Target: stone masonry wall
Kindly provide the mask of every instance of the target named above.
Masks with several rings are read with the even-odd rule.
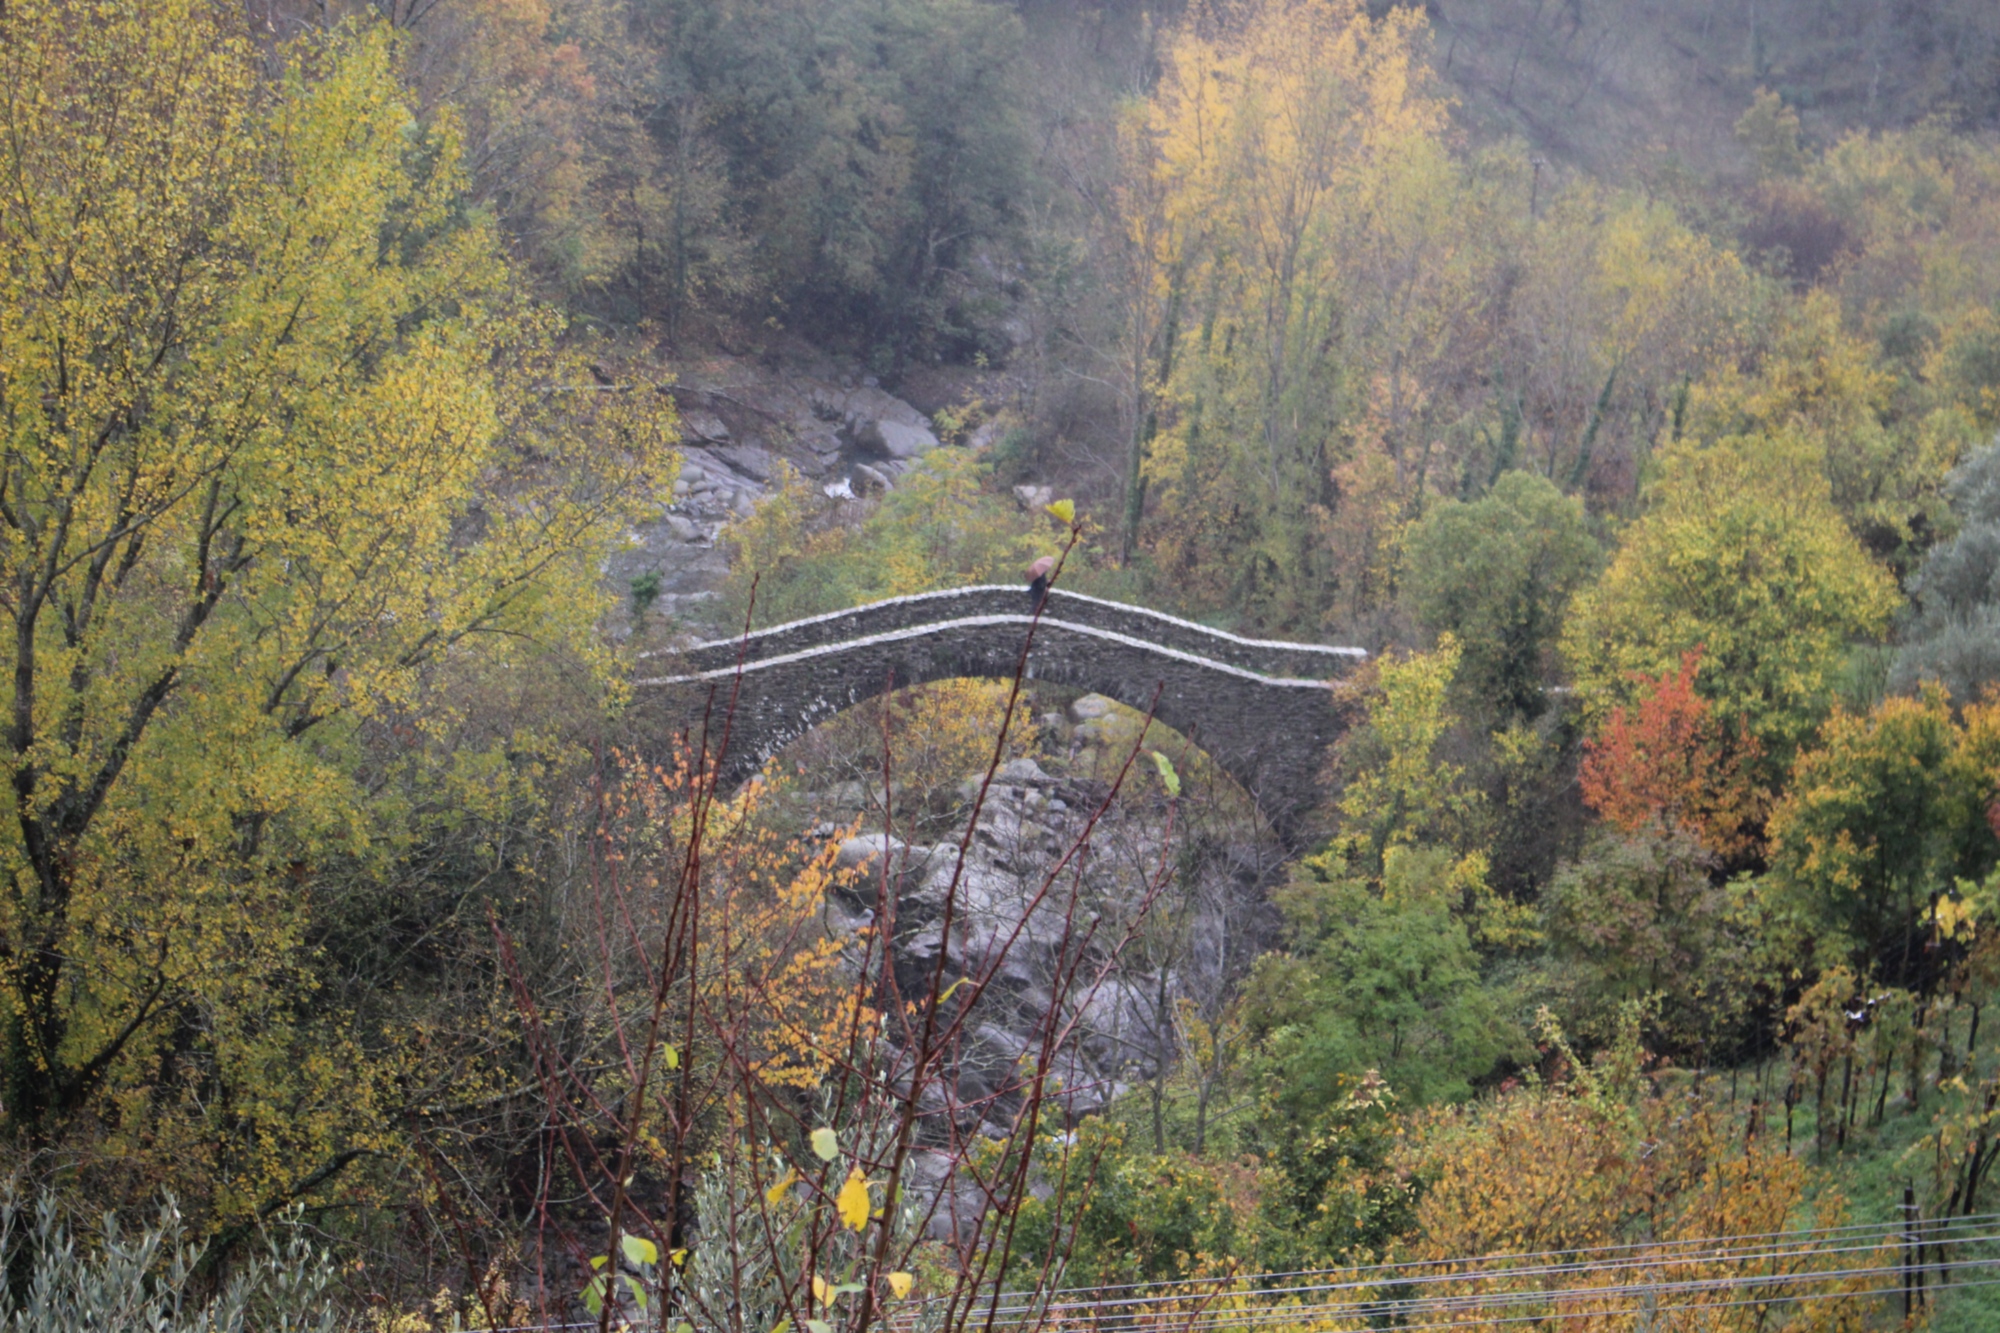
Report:
[[[1034,631],[1029,677],[1106,695],[1143,711],[1152,707],[1159,720],[1186,734],[1253,796],[1280,836],[1292,842],[1302,816],[1316,803],[1323,750],[1346,728],[1330,680],[1362,659],[1358,651],[1257,643],[1117,604],[1067,596],[1052,601]],[[892,689],[955,677],[1010,677],[1032,624],[1021,589],[970,589],[965,593],[1006,593],[1012,611],[939,619],[938,610],[992,602],[990,597],[904,599],[776,628],[760,638],[738,681],[736,643],[705,645],[683,660],[692,669],[637,682],[663,720],[710,717],[711,746],[719,742],[722,718],[729,716],[729,740],[721,771],[726,786],[742,781],[785,745],[839,712]],[[1310,664],[1321,669],[1317,678],[1271,675],[1155,640],[1173,638],[1192,644],[1220,638],[1250,662]],[[1153,640],[1067,618],[1074,608],[1103,621],[1155,631]],[[854,634],[859,626],[886,623],[877,632]]]

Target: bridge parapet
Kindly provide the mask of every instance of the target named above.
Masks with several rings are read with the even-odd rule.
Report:
[[[990,616],[1021,616],[1031,608],[1026,591],[1020,586],[976,585],[888,599],[755,631],[745,638],[719,640],[675,653],[648,654],[672,659],[688,673],[734,667],[741,653],[747,661],[787,655],[820,646],[939,622]],[[1059,590],[1049,590],[1042,618],[1089,626],[1161,647],[1189,653],[1264,676],[1324,680],[1343,677],[1367,658],[1360,649],[1245,638],[1150,609]]]

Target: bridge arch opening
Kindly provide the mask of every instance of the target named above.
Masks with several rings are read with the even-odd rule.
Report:
[[[960,829],[980,779],[993,759],[1011,682],[1002,679],[954,677],[880,693],[817,723],[776,752],[771,760],[787,791],[781,798],[802,827],[860,823],[876,830],[888,819],[907,837],[929,840]],[[1026,681],[1015,708],[995,781],[1006,786],[1008,772],[1034,774],[1069,793],[1065,805],[1088,808],[1111,798],[1114,787],[1125,805],[1163,813],[1168,793],[1154,753],[1164,756],[1180,788],[1179,812],[1205,836],[1282,846],[1252,795],[1191,737],[1136,708],[1098,693],[1044,681]]]
[[[1257,957],[1278,942],[1280,921],[1270,889],[1282,881],[1289,853],[1249,794],[1189,738],[1106,696],[1037,682],[1024,685],[1017,732],[974,817],[973,803],[1011,683],[996,678],[951,678],[884,693],[832,716],[782,748],[768,764],[775,783],[760,801],[765,818],[813,837],[841,839],[839,862],[860,872],[833,878],[823,906],[828,937],[848,941],[892,916],[888,962],[904,995],[923,995],[942,964],[946,977],[977,976],[998,968],[950,1061],[960,1102],[977,1104],[1038,1041],[1039,1022],[1058,993],[1079,1024],[1059,1055],[1070,1113],[1092,1112],[1138,1085],[1161,1089],[1180,1056],[1188,1018],[1218,1025]],[[1152,752],[1168,755],[1181,791],[1171,800]],[[891,760],[884,788],[884,730]]]

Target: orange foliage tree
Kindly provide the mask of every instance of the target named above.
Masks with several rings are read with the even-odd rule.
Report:
[[[1611,825],[1630,836],[1652,828],[1666,833],[1682,829],[1696,837],[1704,850],[1728,863],[1757,854],[1767,795],[1755,786],[1743,763],[1757,753],[1756,739],[1730,727],[1693,688],[1703,649],[1685,652],[1678,670],[1655,678],[1640,676],[1641,692],[1634,706],[1613,708],[1598,735],[1585,743],[1580,779],[1585,802]]]

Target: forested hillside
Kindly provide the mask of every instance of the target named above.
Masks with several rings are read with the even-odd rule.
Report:
[[[2000,9],[1976,0],[1104,0],[8,0],[0,5],[0,523],[6,817],[0,826],[0,1136],[13,1189],[0,1326],[133,1328],[178,1299],[261,1327],[496,1328],[556,1320],[733,1333],[971,1327],[1009,1290],[1036,1325],[1052,1288],[1263,1293],[1302,1328],[1360,1327],[1472,1256],[1554,1256],[1449,1310],[1475,1327],[1508,1299],[1545,1327],[1654,1328],[1602,1255],[1674,1273],[1690,1329],[1890,1327],[1905,1311],[1873,1299],[1928,1251],[1831,1227],[1982,1216],[2000,1142],[2000,705]],[[1326,696],[1343,729],[1296,829],[1132,699],[1015,676],[889,692],[812,730],[740,789],[716,782],[732,691],[690,713],[677,662],[694,640],[910,593],[1015,579],[1049,555],[1057,585],[1252,637],[1367,649]],[[1705,1285],[1728,1247],[1784,1234],[1793,1290]],[[1957,1285],[1907,1307],[1940,1327],[1986,1327],[1982,1288]],[[1313,1320],[1300,1293],[1334,1272],[1376,1304]],[[167,1246],[129,1253],[106,1209]]]

